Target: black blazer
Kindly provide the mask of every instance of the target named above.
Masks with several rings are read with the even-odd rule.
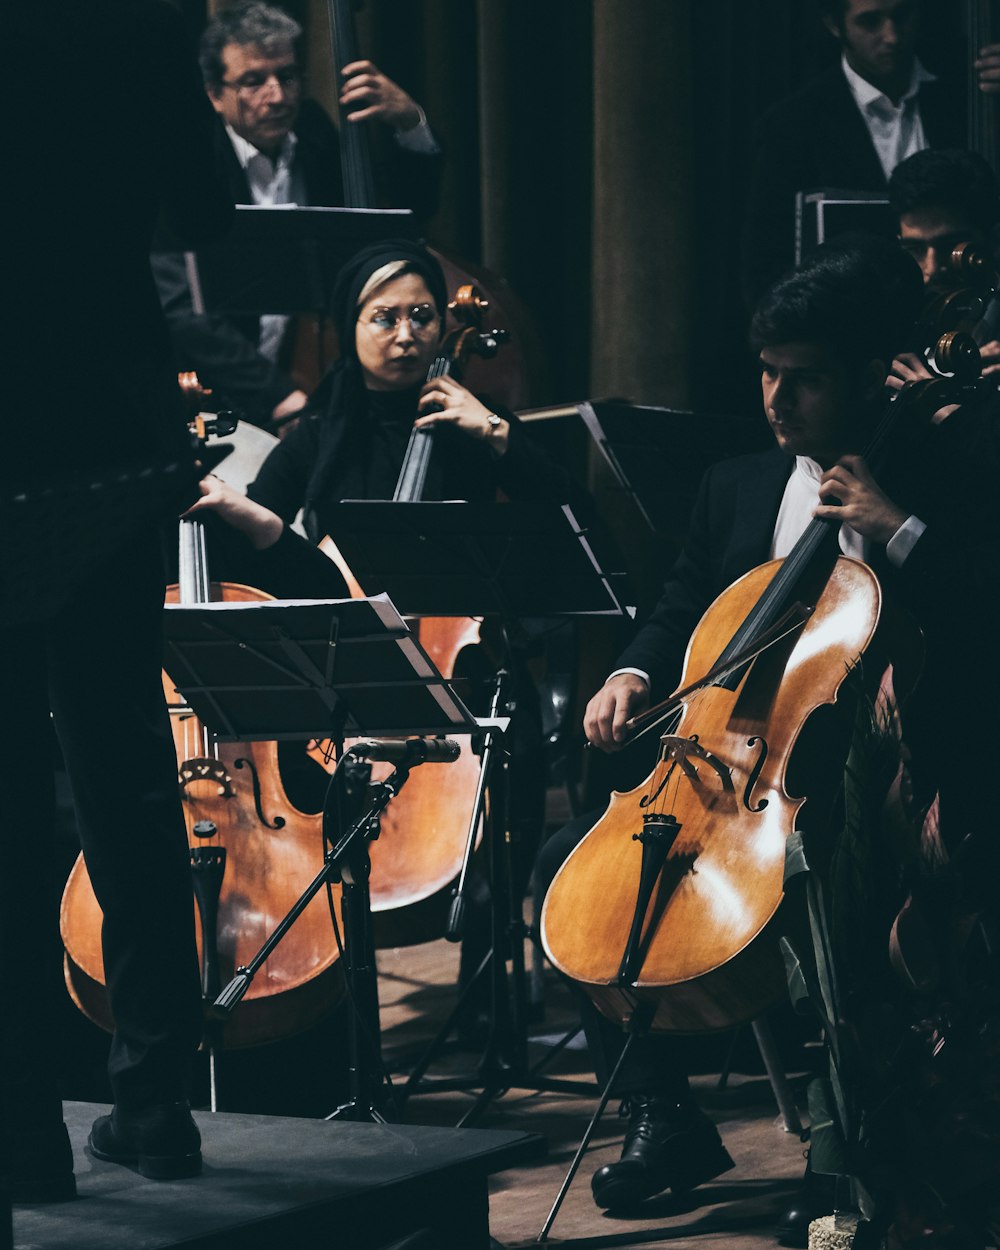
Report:
[[[202,384],[214,390],[255,424],[266,425],[275,406],[299,386],[290,375],[258,352],[259,318],[229,318],[213,314],[197,315],[193,310],[183,257],[162,237],[153,258],[154,275],[168,322],[178,369],[197,371]],[[344,203],[338,131],[318,103],[305,100],[296,127],[295,169],[302,177],[310,205],[335,207]],[[383,154],[373,165],[381,202],[411,207],[418,216],[426,217],[433,212],[439,195],[442,160],[441,154],[425,155],[407,151],[392,139],[377,148]],[[236,204],[252,203],[249,183],[223,125],[216,128],[216,150]]]
[[[887,182],[866,125],[852,94],[840,64],[773,106],[758,120],[754,140],[754,152],[743,239],[742,276],[744,295],[750,305],[794,262],[794,202],[796,191],[835,188],[884,192]],[[964,102],[952,83],[940,79],[922,84],[917,98],[929,147],[962,147],[965,142]]]
[[[33,102],[12,130],[7,155],[17,174],[17,191],[7,197],[8,242],[3,261],[3,298],[9,313],[3,334],[5,389],[4,454],[0,477],[97,469],[176,455],[186,432],[166,328],[149,267],[149,249],[159,214],[189,247],[224,233],[233,211],[216,164],[213,149],[214,118],[177,10],[165,0],[53,0],[48,4],[3,6],[0,31]],[[123,66],[141,66],[140,81],[126,103],[121,93]],[[45,64],[43,85],[38,78],[40,56]]]

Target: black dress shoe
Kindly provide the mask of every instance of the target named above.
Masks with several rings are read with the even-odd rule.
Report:
[[[11,1201],[16,1204],[26,1204],[70,1201],[77,1196],[73,1167],[72,1151],[65,1125],[60,1123],[52,1126],[27,1128],[9,1134],[7,1140],[7,1157],[9,1161],[9,1184]]]
[[[834,1212],[836,1191],[836,1177],[814,1173],[808,1167],[804,1180],[775,1226],[775,1236],[779,1245],[804,1250],[809,1246],[809,1226],[814,1220]]]
[[[140,1174],[150,1179],[163,1180],[197,1176],[201,1171],[200,1133],[192,1118],[187,1102],[154,1104],[140,1109],[127,1108],[116,1104],[110,1115],[98,1117],[93,1124],[88,1143],[90,1152],[99,1159],[136,1167]]]
[[[732,1168],[734,1164],[711,1120],[695,1106],[645,1094],[635,1094],[630,1097],[630,1117],[621,1158],[618,1162],[601,1167],[592,1177],[592,1189],[595,1201],[601,1208],[621,1208],[631,1206],[668,1188],[677,1193],[683,1193]]]

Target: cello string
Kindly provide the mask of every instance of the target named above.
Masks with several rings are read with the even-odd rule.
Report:
[[[652,812],[657,815],[663,815],[675,807],[679,793],[681,771],[674,760],[670,764],[667,776],[661,780],[659,771],[666,764],[665,753],[669,748],[661,741],[660,754],[657,768],[653,775],[650,792],[655,796],[652,802]],[[685,710],[690,707],[695,712],[702,691],[698,691],[687,701],[678,708],[671,722],[661,738],[675,734]],[[673,792],[668,805],[667,798],[672,787]]]

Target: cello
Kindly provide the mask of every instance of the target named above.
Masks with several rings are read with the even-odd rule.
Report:
[[[411,776],[406,789],[381,817],[383,836],[370,845],[371,872],[370,891],[377,945],[390,946],[419,943],[441,935],[448,888],[460,873],[471,840],[470,825],[478,806],[481,766],[469,739],[464,738],[459,759],[451,764],[428,763]],[[469,359],[494,356],[506,337],[504,330],[483,330],[483,320],[489,305],[474,286],[465,283],[448,306],[459,326],[446,337],[428,371],[428,379],[445,376],[460,378]],[[464,617],[423,617],[416,624],[417,637],[441,673],[450,680],[474,665],[482,645],[480,620]],[[392,498],[397,502],[418,502],[422,496],[433,443],[433,427],[413,427]],[[329,535],[319,545],[338,564],[355,598],[364,593]],[[325,742],[314,749],[312,757],[329,769],[333,765],[332,749]],[[378,764],[372,774],[382,780]]]
[[[890,642],[879,627],[889,622],[878,580],[866,564],[838,553],[838,523],[813,518],[788,556],[749,570],[707,608],[688,643],[681,686],[666,702],[628,723],[633,736],[665,721],[655,771],[634,791],[613,794],[609,809],[563,864],[548,893],[542,915],[542,942],[553,965],[581,984],[603,1013],[622,1023],[645,1015],[654,1031],[711,1032],[753,1019],[786,992],[773,924],[782,900],[786,842],[805,802],[789,781],[795,751],[815,713],[861,691],[848,678],[863,665],[880,676]],[[890,404],[865,457],[877,458],[898,419],[929,421],[951,382],[916,383],[906,404]]]
[[[189,842],[204,1000],[211,1004],[222,986],[258,947],[323,865],[322,815],[300,812],[290,802],[281,783],[276,742],[220,743],[189,709],[164,672],[164,685],[178,761],[178,781]],[[278,952],[253,983],[241,1010],[229,1018],[220,1038],[208,1033],[209,1046],[250,1047],[290,1036],[312,1025],[340,1000],[344,981],[325,898],[313,901]],[[82,855],[71,870],[62,899],[61,918],[66,984],[73,1001],[91,1020],[109,1031],[112,1026],[106,993],[100,936],[102,918]],[[184,519],[179,522],[179,585],[167,588],[167,602],[249,601],[271,598],[261,591],[232,583],[210,582],[202,522]],[[213,427],[202,413],[194,422],[200,443]],[[181,387],[196,398],[205,394],[193,383]]]

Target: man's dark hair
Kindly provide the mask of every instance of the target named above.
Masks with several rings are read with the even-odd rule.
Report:
[[[911,212],[933,208],[946,209],[960,214],[983,232],[988,232],[1000,219],[1000,188],[993,170],[987,161],[977,153],[959,149],[926,149],[916,153],[896,166],[889,179],[888,190],[890,205],[898,217]]]
[[[275,56],[294,46],[302,31],[300,24],[281,9],[257,0],[243,0],[221,11],[208,25],[202,35],[199,45],[199,62],[204,82],[211,87],[222,82],[225,71],[222,56],[223,50],[227,45],[256,46],[265,56]]]
[[[821,18],[830,20],[840,26],[848,7],[848,0],[816,0],[816,4],[820,14]]]
[[[832,22],[838,29],[843,30],[844,21],[849,5],[849,0],[815,0],[821,18]],[[913,0],[918,13],[921,6],[921,0]]]
[[[856,235],[839,238],[815,249],[798,270],[784,276],[762,297],[752,319],[749,338],[754,351],[790,342],[816,342],[828,347],[850,368],[861,368],[874,358],[889,362],[906,347],[924,295],[920,271],[894,241],[870,236]]]

